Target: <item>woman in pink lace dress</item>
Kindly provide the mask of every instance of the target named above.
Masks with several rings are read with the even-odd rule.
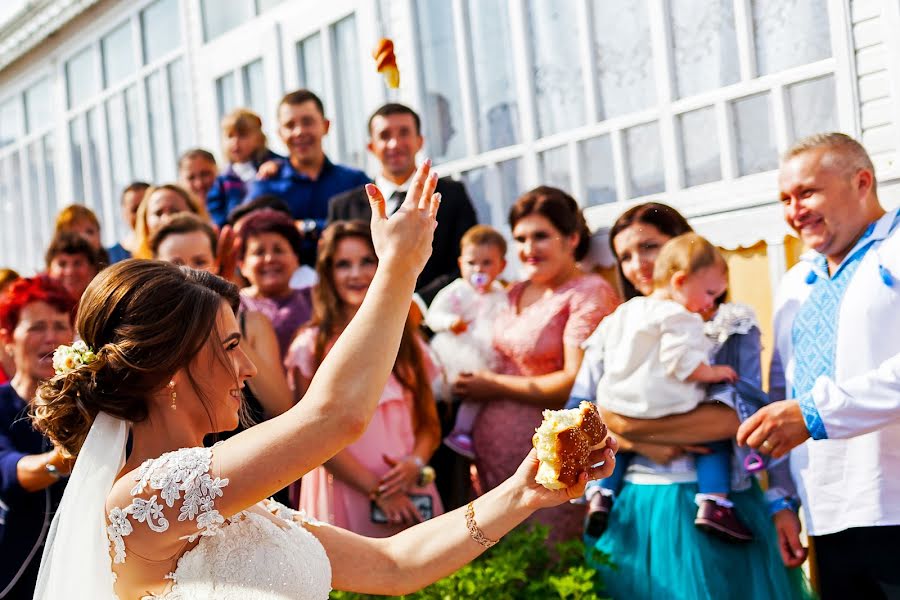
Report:
[[[304,475],[299,490],[299,507],[316,519],[371,537],[387,537],[431,516],[442,514],[443,508],[435,484],[423,476],[423,468],[429,461],[439,442],[440,428],[430,382],[439,375],[413,322],[408,318],[393,370],[382,393],[373,417],[360,438],[321,466]],[[339,221],[326,228],[320,241],[316,268],[320,281],[314,290],[314,312],[312,321],[299,331],[291,346],[285,361],[297,401],[303,402],[302,398],[320,364],[365,298],[378,262],[368,224],[361,221]],[[381,514],[372,513],[372,501]]]
[[[492,489],[516,470],[521,455],[529,451],[534,430],[541,422],[543,409],[559,409],[564,405],[583,356],[581,345],[605,316],[613,311],[620,301],[616,293],[602,277],[582,272],[576,263],[587,254],[590,234],[576,201],[560,189],[543,186],[524,194],[512,207],[509,220],[525,279],[511,287],[508,293],[508,306],[495,323],[494,344],[500,364],[496,371],[460,375],[454,386],[454,392],[467,399],[486,403],[474,427],[473,438],[479,475],[485,489]],[[580,536],[583,508],[568,504],[538,514],[535,519],[551,526],[550,539],[556,541]]]

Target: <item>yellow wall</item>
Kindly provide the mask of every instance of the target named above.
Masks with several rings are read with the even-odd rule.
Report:
[[[762,352],[761,363],[763,367],[763,379],[764,387],[768,386],[768,368],[772,352],[772,286],[769,275],[768,248],[763,241],[749,248],[742,248],[732,251],[722,250],[729,267],[729,300],[749,304],[755,311],[762,330]]]

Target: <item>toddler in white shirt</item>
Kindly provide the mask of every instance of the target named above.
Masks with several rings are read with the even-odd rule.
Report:
[[[444,369],[446,381],[452,382],[462,373],[470,373],[493,367],[493,322],[507,300],[503,286],[495,280],[505,268],[506,241],[498,231],[486,225],[476,225],[468,230],[462,238],[459,262],[461,276],[435,295],[424,321],[435,334],[430,345]],[[467,401],[461,404],[453,429],[444,440],[445,444],[456,452],[469,458],[474,458],[471,432],[481,404]]]
[[[728,274],[724,259],[715,247],[697,234],[689,233],[669,240],[660,251],[654,267],[654,290],[651,295],[631,299],[605,318],[585,344],[594,360],[602,359],[603,372],[597,387],[596,401],[606,409],[626,417],[652,419],[691,411],[706,398],[706,384],[737,381],[737,373],[728,365],[710,365],[711,342],[704,333],[703,313],[711,309],[727,288]],[[738,519],[727,496],[730,486],[731,442],[723,441],[705,445],[711,452],[695,456],[699,492],[696,498],[699,509],[694,523],[701,529],[734,542],[749,542],[753,535]],[[589,487],[587,494],[592,509],[588,519],[588,529],[595,522],[595,531],[602,530],[630,462],[629,452],[619,452],[614,475]]]

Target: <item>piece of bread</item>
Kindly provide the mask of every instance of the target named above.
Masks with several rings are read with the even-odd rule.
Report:
[[[388,86],[395,89],[399,87],[399,71],[397,66],[393,43],[389,38],[380,39],[372,53],[373,58],[375,59],[377,71],[383,75]]]
[[[588,402],[581,402],[580,407],[567,410],[543,410],[543,421],[533,437],[533,444],[536,449],[540,463],[535,481],[550,490],[563,489],[576,484],[580,474],[591,466],[590,453],[601,446],[606,438],[608,431],[595,405]]]

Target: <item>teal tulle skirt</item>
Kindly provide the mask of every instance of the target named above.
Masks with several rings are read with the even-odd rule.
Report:
[[[733,492],[729,495],[740,518],[754,532],[755,541],[740,545],[727,543],[697,529],[693,523],[697,509],[693,499],[698,490],[695,482],[663,485],[640,485],[625,483],[614,506],[607,531],[599,538],[586,538],[587,560],[601,575],[608,595],[617,600],[738,600],[787,600],[813,598],[801,569],[787,569],[781,561],[775,531],[762,493],[755,481],[753,487],[745,492]],[[614,566],[598,564],[592,560],[592,548],[606,553]]]

